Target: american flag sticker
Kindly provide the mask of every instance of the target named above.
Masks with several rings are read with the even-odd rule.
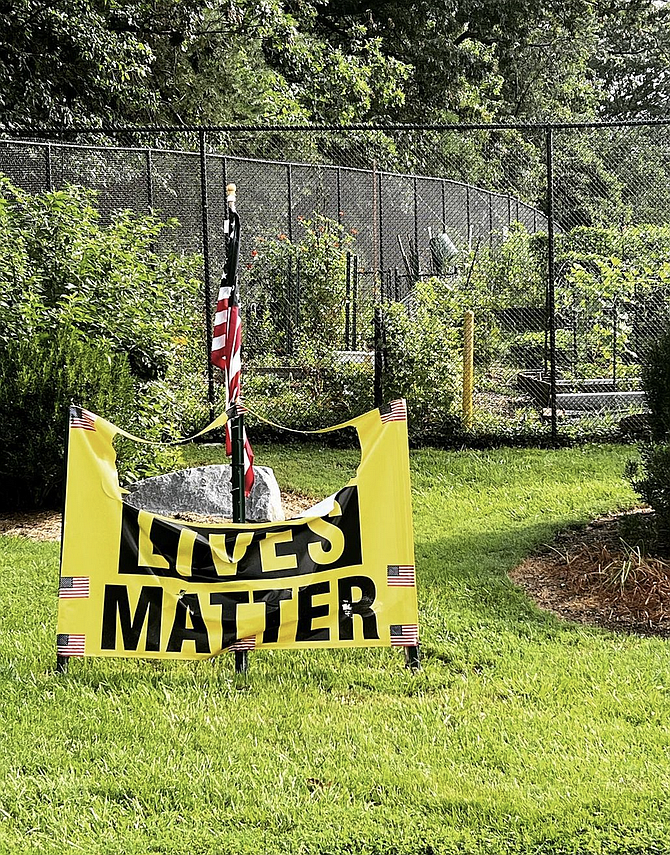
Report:
[[[387,583],[389,586],[410,587],[414,587],[416,583],[415,578],[415,569],[414,565],[387,565]]]
[[[391,646],[405,647],[418,645],[418,625],[390,625],[390,638]]]
[[[73,428],[95,431],[95,422],[97,417],[92,413],[80,407],[71,407],[70,412],[70,427]]]
[[[380,410],[381,422],[386,423],[393,421],[407,421],[407,414],[406,405],[404,400],[395,400],[381,407]]]
[[[85,598],[89,597],[90,593],[89,577],[61,577],[59,585],[58,595],[60,599],[81,598]]]
[[[233,651],[238,651],[251,650],[255,649],[256,645],[256,636],[251,636],[246,638],[238,640],[228,647],[228,650]]]
[[[57,654],[63,656],[85,656],[85,634],[57,634]]]

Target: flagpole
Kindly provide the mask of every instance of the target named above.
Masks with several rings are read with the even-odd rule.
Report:
[[[244,455],[244,415],[238,411],[230,420],[231,452],[231,485],[232,517],[234,523],[246,523],[245,486]],[[227,184],[227,203],[230,220],[235,219],[237,224],[235,246],[229,246],[230,255],[229,282],[231,289],[237,287],[237,273],[239,254],[239,219],[236,212],[236,184]],[[248,654],[246,650],[234,651],[236,673],[246,673],[248,669]]]

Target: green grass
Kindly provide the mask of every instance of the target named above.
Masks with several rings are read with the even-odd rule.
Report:
[[[66,677],[53,674],[58,546],[0,537],[0,722],[5,737],[0,741],[0,852],[297,854],[506,853],[628,855],[670,851],[670,698],[667,642],[620,635],[566,623],[538,611],[507,578],[507,571],[560,528],[636,502],[621,473],[630,448],[593,447],[561,451],[505,450],[460,453],[424,450],[412,454],[414,514],[424,669],[418,676],[406,672],[397,651],[255,652],[246,682],[235,681],[230,656],[196,664],[107,659],[73,661]],[[312,446],[256,447],[257,461],[274,467],[282,486],[320,497],[342,485],[355,470],[357,454]],[[188,462],[214,462],[219,450],[202,448],[188,451]]]

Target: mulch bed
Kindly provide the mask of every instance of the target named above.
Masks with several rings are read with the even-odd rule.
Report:
[[[633,514],[649,514],[647,508],[621,514],[605,516],[594,521],[584,529],[564,531],[539,554],[528,558],[510,573],[511,580],[519,585],[539,607],[568,620],[632,633],[670,637],[670,559],[644,555],[636,548],[627,544],[620,534],[622,521]]]
[[[59,540],[61,535],[61,514],[54,511],[38,511],[34,512],[4,514],[0,519],[0,535],[11,536],[21,536],[40,541],[50,541]]]

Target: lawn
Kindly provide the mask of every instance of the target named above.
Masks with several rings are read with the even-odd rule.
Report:
[[[248,678],[234,677],[231,655],[201,663],[101,660],[72,661],[67,676],[53,674],[59,546],[0,537],[0,604],[3,616],[0,638],[0,718],[5,736],[0,745],[0,852],[175,853],[248,855],[440,853],[647,854],[670,851],[670,713],[667,641],[616,634],[566,623],[538,611],[508,579],[507,571],[559,529],[636,502],[622,474],[632,448],[587,447],[572,450],[416,451],[411,455],[423,672],[409,673],[396,650],[278,651],[253,652]],[[293,445],[256,447],[257,461],[274,467],[281,486],[319,498],[345,483],[358,461],[354,451]],[[218,450],[200,447],[187,453],[189,462],[217,460]]]

